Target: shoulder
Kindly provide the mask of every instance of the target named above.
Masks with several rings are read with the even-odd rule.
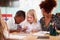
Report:
[[[37,24],[40,24],[40,21],[37,21]]]
[[[22,26],[28,25],[28,22],[25,20],[19,24]]]
[[[15,22],[14,18],[11,18],[7,20],[7,23],[14,23]]]
[[[42,17],[39,22],[42,23],[43,23],[44,19],[44,17]]]
[[[44,18],[43,16],[40,20],[44,19]]]
[[[52,22],[53,20],[56,24],[60,23],[60,18],[58,16],[54,15],[52,17]]]
[[[27,22],[25,19],[24,21],[19,24],[26,24]]]
[[[55,21],[56,21],[60,19],[58,16],[54,15],[52,15],[52,20]]]

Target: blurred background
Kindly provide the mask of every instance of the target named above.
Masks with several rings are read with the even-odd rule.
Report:
[[[26,12],[26,14],[28,10],[31,9],[35,9],[37,17],[37,18],[39,21],[42,16],[41,9],[40,11],[39,4],[42,3],[40,2],[45,0],[0,0],[0,7],[2,15],[5,20],[7,20],[12,17],[14,17],[15,13],[19,10],[27,11]],[[60,0],[56,0],[57,2],[57,7],[53,10],[53,14],[57,14],[55,13],[60,12]]]

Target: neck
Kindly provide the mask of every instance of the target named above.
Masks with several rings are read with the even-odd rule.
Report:
[[[18,24],[20,23],[17,23],[16,19],[14,17],[15,23],[16,24]]]
[[[52,14],[50,13],[46,16],[44,17],[47,18],[51,18],[52,16]]]
[[[31,24],[34,22],[29,22]]]

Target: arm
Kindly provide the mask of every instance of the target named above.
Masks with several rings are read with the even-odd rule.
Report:
[[[9,30],[9,33],[18,32],[20,32],[20,30],[16,29],[18,30]]]
[[[23,32],[27,32],[25,31],[29,28],[26,26],[25,25],[22,29]]]
[[[41,31],[41,26],[39,22],[37,22],[32,30],[32,32],[36,32]]]
[[[15,32],[20,32],[20,28],[17,28],[16,24],[13,23],[15,22],[11,19],[7,21],[7,26],[10,33]],[[15,28],[15,26],[16,26],[16,27]]]

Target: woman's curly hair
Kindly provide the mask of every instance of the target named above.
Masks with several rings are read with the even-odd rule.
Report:
[[[47,13],[51,12],[53,8],[57,5],[55,0],[44,0],[46,1],[41,1],[43,2],[39,5],[42,10],[43,7],[43,10],[44,8]]]

